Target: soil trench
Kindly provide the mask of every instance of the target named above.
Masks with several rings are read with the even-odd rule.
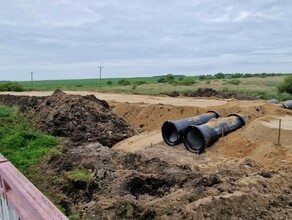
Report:
[[[283,167],[290,166],[292,161],[292,132],[291,128],[292,122],[292,111],[280,109],[273,105],[265,103],[261,101],[232,101],[222,106],[204,107],[180,107],[168,105],[141,105],[126,103],[112,103],[113,111],[118,115],[126,120],[130,124],[138,126],[145,130],[143,133],[125,140],[114,146],[114,148],[128,152],[132,152],[144,150],[151,148],[154,154],[161,149],[162,146],[166,147],[169,154],[174,148],[166,145],[163,141],[160,129],[164,121],[169,120],[176,120],[185,118],[204,113],[211,110],[219,112],[224,117],[233,113],[239,114],[245,116],[246,120],[246,125],[240,129],[222,138],[207,150],[204,156],[210,159],[218,157],[231,159],[251,158],[264,167]],[[281,119],[281,127],[280,146],[278,146],[278,141],[279,119]],[[185,151],[183,144],[179,147]],[[194,155],[188,153],[191,157]]]

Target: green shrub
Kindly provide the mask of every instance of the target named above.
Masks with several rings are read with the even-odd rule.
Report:
[[[175,78],[173,74],[168,74],[158,79],[158,83],[166,83],[173,84],[177,84],[177,81],[176,83]]]
[[[195,83],[195,80],[192,78],[186,77],[184,78],[183,79],[183,80],[179,82],[179,85],[191,85]]]
[[[175,78],[173,74],[168,74],[164,77],[166,77],[168,81],[174,80]]]
[[[157,82],[160,83],[167,83],[168,81],[166,77],[162,77],[158,79]]]
[[[229,92],[229,88],[227,87],[223,87],[222,92],[227,93],[225,92]]]
[[[207,80],[206,83],[207,85],[211,84],[211,80]]]
[[[243,74],[239,73],[234,73],[236,74],[231,74],[231,78],[242,78],[243,76]]]
[[[19,92],[24,91],[23,87],[19,83],[13,82],[8,82],[6,83],[0,83],[0,91],[14,91]]]
[[[107,81],[107,85],[113,85],[113,82],[111,81]]]
[[[138,85],[136,86],[146,84],[146,81],[141,81],[143,80],[139,81],[135,81],[134,84]]]
[[[238,79],[233,79],[226,82],[229,84],[236,85],[238,85],[242,82]]]
[[[171,81],[170,79],[168,83],[172,85],[177,85],[178,83],[175,79],[171,79]]]
[[[220,72],[216,74],[213,76],[217,79],[224,79],[225,78],[225,74]]]
[[[199,78],[200,81],[207,79],[207,76],[204,75],[200,75]]]
[[[284,78],[284,82],[279,85],[278,86],[277,88],[280,93],[286,92],[290,94],[292,94],[292,75],[288,76]]]
[[[4,122],[2,121],[6,119],[11,119],[13,114],[13,109],[11,108],[5,107],[7,106],[0,105],[0,122]]]
[[[130,85],[131,83],[131,82],[125,79],[122,79],[118,81],[118,85]]]
[[[76,87],[85,87],[81,84],[77,84],[79,85],[76,85]]]

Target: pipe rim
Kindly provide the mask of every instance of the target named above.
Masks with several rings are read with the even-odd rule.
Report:
[[[221,117],[221,114],[220,113],[216,111],[211,110],[206,112],[207,113],[214,113],[216,117],[217,118]]]
[[[226,117],[234,116],[238,117],[242,123],[242,125],[243,127],[246,123],[245,118],[241,115],[233,113],[234,114],[230,114]]]
[[[190,126],[185,129],[183,141],[185,146],[187,150],[193,153],[202,153],[205,149],[207,144],[203,134],[200,129],[196,126]],[[195,148],[194,143],[198,144]],[[192,141],[193,143],[190,142]]]
[[[162,132],[162,136],[165,143],[171,146],[172,146],[176,145],[179,141],[180,137],[180,135],[175,125],[170,121],[165,121],[167,122],[164,122],[161,129]]]

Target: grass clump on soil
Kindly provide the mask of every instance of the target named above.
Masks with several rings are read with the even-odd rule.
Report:
[[[0,153],[8,159],[16,167],[23,173],[25,174],[29,167],[38,163],[39,163],[43,156],[49,152],[55,150],[55,148],[58,144],[58,139],[52,136],[41,133],[36,130],[33,125],[20,114],[17,109],[11,108],[6,106],[0,105]]]
[[[88,183],[92,181],[92,177],[90,173],[86,170],[77,169],[66,173],[67,178],[74,181],[79,181],[86,182]]]
[[[180,80],[178,84],[181,85],[189,86],[195,84],[196,83],[194,79],[189,77],[184,77],[181,81]]]
[[[226,82],[229,84],[236,85],[238,85],[242,82],[238,79],[232,79]]]
[[[284,92],[285,93],[280,93],[271,91],[253,90],[238,89],[234,90],[230,90],[233,92],[240,94],[248,95],[249,96],[258,98],[266,100],[273,99],[279,99],[277,100],[282,101],[291,100],[292,99],[292,95]]]

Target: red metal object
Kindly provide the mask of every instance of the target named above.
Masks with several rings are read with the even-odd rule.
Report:
[[[67,220],[68,218],[46,197],[25,177],[8,161],[4,157],[0,157],[0,193],[3,198],[7,201],[9,208],[13,209],[21,220]]]

